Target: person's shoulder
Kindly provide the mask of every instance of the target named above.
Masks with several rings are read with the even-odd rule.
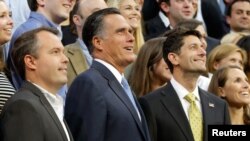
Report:
[[[96,69],[90,68],[85,71],[81,73],[77,76],[72,84],[75,83],[97,83],[96,80],[96,78],[98,75],[95,70]]]
[[[199,89],[199,90],[203,96],[204,96],[210,100],[208,101],[214,102],[220,104],[224,104],[227,102],[221,98],[220,97],[215,95],[215,94],[209,92],[202,89]]]
[[[81,51],[80,44],[78,42],[74,42],[76,43],[69,44],[65,46],[65,51],[75,51],[73,52],[78,51],[76,52],[80,51]]]
[[[20,25],[14,32],[11,40],[12,40],[14,41],[24,33],[34,29],[38,28],[42,26],[42,24],[33,20],[27,20],[27,21]]]
[[[32,93],[33,92],[27,89],[20,88],[15,94],[11,96],[11,97],[7,102],[5,105],[7,107],[13,107],[11,106],[17,107],[25,105],[28,106],[28,105],[32,106],[33,104],[33,107],[37,107],[38,105],[36,104],[40,103],[39,101],[39,97],[36,96]]]
[[[161,99],[161,97],[165,95],[166,93],[166,89],[169,89],[168,86],[164,86],[151,92],[147,94],[140,98],[141,99],[143,99],[147,101],[157,101]]]

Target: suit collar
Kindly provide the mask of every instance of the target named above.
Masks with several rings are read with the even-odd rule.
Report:
[[[95,59],[95,61],[100,63],[106,67],[113,75],[118,81],[120,84],[122,80],[122,75],[115,67],[108,63],[100,59]]]
[[[214,118],[216,114],[216,108],[217,110],[216,106],[217,106],[209,95],[208,93],[201,89],[199,89],[200,99],[201,97],[202,109],[203,118],[204,124],[202,125],[207,125],[212,122],[208,120],[213,119],[214,119]],[[204,137],[207,137],[207,134],[208,130],[207,126],[203,126],[204,128]]]
[[[63,138],[67,141],[67,137],[60,121],[54,110],[44,95],[41,91],[41,90],[31,83],[27,81],[25,81],[22,86],[22,88],[28,89],[29,90],[40,99],[41,102],[49,114],[54,121]],[[71,141],[73,141],[73,138],[71,138],[71,133],[67,128],[68,132],[68,133],[71,139]]]
[[[68,48],[67,51],[73,55],[77,52],[75,51],[77,50],[70,48],[70,46],[73,47],[81,49],[80,47],[81,45],[79,41],[77,39],[76,42],[67,46],[66,48]]]
[[[100,72],[103,77],[107,79],[111,88],[118,97],[126,106],[129,110],[136,121],[136,122],[140,123],[137,112],[136,111],[133,106],[133,105],[130,100],[126,93],[119,82],[116,78],[107,67],[100,63],[96,61],[94,61],[91,67],[92,67],[96,69]]]
[[[161,93],[162,99],[161,97],[161,102],[165,108],[170,114],[176,122],[177,125],[179,125],[179,127],[188,140],[193,140],[193,137],[189,135],[192,135],[192,131],[185,113],[181,104],[181,102],[178,97],[177,94],[174,89],[171,83],[169,83],[162,89]]]
[[[145,138],[146,139],[147,139],[146,134],[144,129],[143,131],[142,123],[146,123],[143,121],[141,122],[139,119],[138,115],[135,109],[134,108],[132,103],[124,90],[121,85],[115,77],[108,68],[107,68],[102,64],[96,61],[93,61],[91,68],[93,68],[100,72],[101,75],[106,79],[107,79],[111,89],[112,89],[117,96],[123,103],[128,109],[135,121],[138,127]],[[142,118],[142,110],[139,108],[140,106],[136,100],[138,100],[134,97],[136,103],[138,107],[140,113]],[[145,120],[144,116],[141,120]]]
[[[159,11],[159,15],[158,13],[159,17],[165,26],[166,27],[168,27],[170,24],[169,20],[165,14],[161,11]]]
[[[86,57],[84,55],[82,50],[81,50],[79,41],[78,40],[73,44],[69,45],[65,48],[67,53],[66,53],[69,60],[68,66],[69,65],[71,64],[76,74],[77,75],[78,75],[84,71],[82,70],[84,70],[88,69],[89,65],[88,65]]]

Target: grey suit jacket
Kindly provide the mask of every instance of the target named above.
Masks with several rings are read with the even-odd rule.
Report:
[[[147,119],[148,124],[150,133],[153,141],[194,141],[191,128],[187,117],[184,111],[178,96],[171,83],[170,83],[165,86],[139,99],[141,105]],[[226,102],[218,97],[203,90],[199,88],[199,94],[201,99],[201,103],[203,118],[204,137],[203,141],[207,141],[208,134],[208,129],[207,125],[220,124],[230,124],[230,120],[229,116],[228,109]]]
[[[64,130],[61,123],[54,110],[46,98],[38,88],[31,83],[25,81],[19,91],[14,95],[11,98],[6,104],[0,116],[0,140],[3,141],[68,141]],[[66,122],[64,122],[68,131],[71,141],[73,141],[73,139]]]
[[[78,75],[88,69],[89,67],[87,63],[86,59],[80,47],[80,44],[78,40],[75,43],[65,46],[65,55],[68,57],[69,61],[67,71],[68,71],[67,75],[68,79],[68,86],[70,86],[73,81],[77,75]]]

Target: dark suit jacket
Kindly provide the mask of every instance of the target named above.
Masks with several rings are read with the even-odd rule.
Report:
[[[144,24],[145,34],[144,36],[145,40],[149,40],[149,39],[157,37],[161,35],[167,31],[168,30],[169,30],[164,24],[159,15],[157,15],[157,16],[150,20],[145,22]]]
[[[65,55],[68,57],[69,61],[67,69],[68,73],[67,72],[68,82],[68,86],[70,86],[73,81],[77,75],[78,75],[84,71],[86,71],[89,67],[87,63],[87,61],[85,57],[81,48],[80,49],[80,44],[77,39],[77,41],[75,43],[68,45],[65,48]]]
[[[213,49],[220,44],[220,40],[218,40],[214,38],[208,36],[206,39],[207,45],[206,51],[207,55],[211,52],[212,48]]]
[[[226,20],[223,13],[222,13],[218,4],[217,0],[201,0],[202,14],[204,21],[206,25],[208,35],[214,38],[219,39],[220,39],[226,34],[230,31],[230,27],[229,26],[226,22]]]
[[[103,65],[99,62],[93,61],[91,68],[86,71],[78,76],[73,82],[69,89],[66,100],[65,111],[65,118],[72,132],[73,136],[76,141],[150,141],[148,130],[145,118],[139,104],[135,98],[135,100],[139,111],[141,115],[141,121],[140,121],[137,113],[133,106],[122,87],[118,81],[112,73]]]
[[[65,46],[73,43],[77,41],[78,36],[77,35],[72,33],[70,27],[70,25],[65,25],[67,26],[61,26],[62,34],[63,34],[62,39],[62,44]]]
[[[1,114],[0,119],[0,140],[3,141],[68,141],[64,130],[54,110],[46,98],[38,88],[29,82],[24,82],[23,85],[16,94],[11,97],[11,98],[6,104]],[[71,141],[73,141],[72,136],[68,128],[67,128]],[[64,122],[66,126],[67,127],[66,122]]]
[[[139,99],[139,101],[142,107],[148,122],[149,130],[153,141],[194,141],[190,125],[177,94],[170,82],[169,84]],[[226,102],[219,98],[200,89],[199,90],[199,94],[201,99],[203,116],[204,137],[203,141],[207,141],[208,127],[205,125],[216,124],[229,124],[230,122],[229,116],[228,109]]]
[[[142,8],[142,16],[144,21],[147,21],[157,16],[160,10],[160,8],[156,0],[144,0],[144,2]]]

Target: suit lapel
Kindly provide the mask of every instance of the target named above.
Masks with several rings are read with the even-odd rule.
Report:
[[[53,120],[58,128],[58,129],[61,134],[61,135],[65,141],[67,141],[67,138],[64,130],[61,123],[54,110],[42,92],[35,86],[29,82],[25,81],[27,82],[25,82],[23,87],[27,89],[29,89],[37,96],[38,96],[41,102],[45,108],[46,109]]]
[[[208,95],[204,92],[202,91],[204,90],[199,89],[199,93],[201,101],[202,105],[201,103],[202,107],[203,118],[204,124],[203,122],[204,132],[204,137],[208,136],[207,135],[207,130],[208,132],[207,126],[204,126],[211,122],[209,122],[209,119],[214,119],[212,118],[216,116],[214,116],[216,111],[214,110],[216,109],[215,106],[216,106],[213,101],[210,100]]]
[[[74,141],[73,137],[69,128],[66,121],[65,120],[64,118],[63,121],[67,130],[70,140],[70,141]]]
[[[98,62],[94,61],[92,65],[92,67],[93,67],[99,71],[107,80],[108,78],[108,80],[110,87],[114,92],[117,96],[128,109],[134,119],[140,130],[145,138],[146,139],[145,133],[143,129],[141,121],[140,121],[137,113],[132,103],[124,90],[121,85],[115,77],[105,66]],[[135,98],[135,103],[136,101],[137,102],[136,100]],[[137,105],[138,107],[138,104],[136,103]]]
[[[172,84],[170,83],[163,89],[162,94],[163,98],[161,100],[162,103],[166,109],[170,114],[175,121],[176,123],[182,131],[183,133],[187,138],[187,140],[193,140],[191,128],[189,124],[189,122],[184,111],[181,103],[177,94],[172,86]]]

